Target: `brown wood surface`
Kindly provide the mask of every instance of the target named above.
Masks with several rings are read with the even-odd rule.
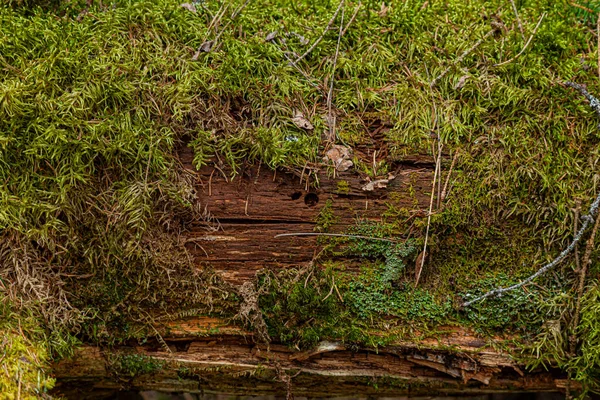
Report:
[[[380,349],[352,348],[340,342],[322,342],[312,350],[300,352],[278,344],[257,344],[249,333],[213,318],[196,318],[168,323],[172,337],[164,337],[169,351],[158,342],[102,350],[96,347],[82,347],[74,358],[59,363],[53,368],[60,382],[58,392],[72,390],[68,382],[93,382],[94,388],[140,388],[171,391],[212,392],[239,394],[284,394],[287,389],[280,377],[291,376],[292,390],[295,394],[308,396],[369,394],[374,395],[395,395],[488,393],[516,391],[559,391],[565,386],[564,377],[559,372],[551,370],[528,371],[507,352],[500,351],[491,346],[492,342],[501,343],[501,338],[482,339],[472,332],[456,327],[445,327],[440,334],[422,340],[418,343],[400,341]],[[110,365],[116,354],[143,354],[165,362],[162,370],[149,374],[115,380]],[[376,389],[374,385],[379,380],[381,387]],[[187,371],[187,376],[182,376],[181,371]]]
[[[240,284],[255,277],[257,271],[263,268],[284,268],[300,265],[311,260],[318,248],[316,237],[290,237],[274,238],[279,234],[299,232],[314,232],[317,217],[329,199],[336,220],[329,232],[344,232],[360,220],[380,221],[390,201],[398,208],[402,207],[423,216],[428,208],[433,174],[432,167],[426,156],[403,164],[395,164],[393,173],[395,177],[386,188],[369,191],[361,190],[366,183],[363,176],[354,171],[336,172],[336,177],[324,166],[317,172],[319,187],[307,187],[305,177],[301,183],[302,174],[271,170],[254,165],[248,166],[234,178],[230,180],[230,171],[212,163],[197,171],[197,187],[200,202],[215,220],[211,225],[219,230],[208,229],[204,224],[193,225],[186,234],[186,246],[199,265],[205,264],[212,265],[229,283]],[[192,153],[183,150],[179,156],[186,167],[195,171],[192,165]],[[348,190],[341,193],[337,186],[340,181],[348,183]],[[391,201],[389,193],[394,193]]]

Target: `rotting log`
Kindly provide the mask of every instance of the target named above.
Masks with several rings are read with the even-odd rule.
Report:
[[[524,366],[513,360],[509,353],[493,349],[490,345],[494,340],[484,340],[468,330],[454,327],[440,328],[440,334],[423,340],[417,344],[410,342],[397,342],[377,350],[366,348],[352,348],[339,342],[322,342],[310,351],[295,351],[285,346],[274,344],[268,345],[255,343],[252,334],[213,318],[198,318],[170,323],[170,337],[164,338],[169,350],[157,342],[144,345],[114,348],[106,352],[96,347],[82,347],[72,359],[58,363],[54,369],[59,381],[58,392],[70,394],[83,388],[92,389],[140,388],[167,391],[185,391],[193,393],[226,393],[244,395],[284,394],[288,389],[282,376],[290,377],[293,394],[307,396],[353,395],[358,393],[383,396],[407,394],[414,395],[485,393],[517,391],[545,392],[562,390],[566,385],[565,376],[555,370],[526,372]],[[142,354],[164,362],[160,370],[128,379],[115,380],[107,361],[115,354]],[[78,382],[79,386],[75,388],[69,382]]]
[[[264,268],[279,269],[310,262],[318,248],[316,237],[292,237],[274,238],[279,234],[299,232],[313,232],[318,214],[329,200],[335,221],[330,228],[330,232],[344,232],[358,220],[381,221],[381,215],[387,210],[390,193],[394,193],[394,205],[412,210],[413,214],[422,215],[427,212],[434,166],[429,157],[415,157],[406,162],[394,164],[392,174],[396,177],[388,183],[387,188],[370,191],[361,190],[366,181],[355,171],[336,172],[335,179],[330,171],[324,168],[316,172],[319,183],[318,187],[312,187],[295,174],[252,166],[246,168],[233,180],[229,179],[228,172],[210,165],[204,167],[198,173],[197,184],[200,202],[219,223],[219,230],[209,231],[202,224],[186,233],[187,248],[200,264],[210,264],[225,279],[233,284],[240,284],[255,277],[257,271]],[[184,150],[180,156],[185,166],[192,170],[192,153]],[[340,190],[339,182],[345,182],[344,190]]]
[[[82,347],[74,358],[60,362],[53,369],[59,379],[58,392],[68,394],[80,389],[69,383],[87,383],[87,389],[139,388],[172,391],[244,394],[282,394],[289,388],[288,379],[295,394],[309,396],[368,394],[376,395],[486,393],[516,391],[561,391],[565,386],[565,376],[556,370],[529,371],[511,357],[510,351],[497,350],[506,338],[482,338],[462,327],[436,327],[439,334],[417,341],[397,341],[379,349],[351,347],[339,342],[322,342],[310,351],[296,351],[277,343],[259,344],[252,333],[218,318],[198,317],[168,322],[156,327],[165,341],[113,348],[109,351],[96,347]],[[359,219],[379,221],[391,192],[396,203],[414,213],[426,213],[434,166],[425,159],[417,159],[395,165],[394,178],[386,188],[369,192],[361,189],[364,182],[356,172],[338,172],[334,179],[326,170],[317,172],[320,185],[316,188],[308,186],[292,173],[274,172],[255,166],[246,167],[234,180],[229,180],[228,172],[209,164],[197,173],[199,201],[210,212],[213,227],[197,224],[185,234],[186,245],[200,266],[207,263],[234,286],[255,278],[256,272],[264,268],[283,269],[310,262],[319,247],[314,237],[274,237],[280,233],[313,232],[318,214],[328,199],[336,220],[330,231],[343,233]],[[127,379],[115,379],[109,363],[111,354],[142,354],[164,362],[161,370]],[[180,154],[183,163],[191,169],[191,154],[185,151]],[[346,190],[340,191],[337,182],[344,180]]]

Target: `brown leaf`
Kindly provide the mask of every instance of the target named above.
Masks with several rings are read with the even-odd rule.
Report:
[[[214,44],[214,40],[210,40],[201,44],[197,51],[192,58],[192,61],[196,61],[201,53],[208,53],[211,51]]]
[[[278,35],[278,31],[273,31],[266,36],[265,40],[266,42],[270,42],[274,40]]]
[[[423,250],[417,257],[415,263],[415,286],[417,286],[419,282],[422,270],[422,268],[426,259],[427,253]]]
[[[314,127],[308,119],[306,119],[302,112],[298,111],[296,111],[296,112],[293,118],[292,117],[292,122],[299,128],[306,130],[312,130],[315,128]]]
[[[388,179],[379,179],[381,180],[376,180],[368,183],[363,186],[362,189],[364,191],[372,191],[376,189],[386,188],[389,181]]]
[[[454,87],[455,90],[459,90],[463,88],[466,82],[466,81],[469,77],[469,75],[464,75],[460,77],[457,83]]]
[[[323,161],[327,164],[329,161],[333,162],[334,166],[338,171],[342,172],[347,170],[354,165],[350,159],[352,155],[352,149],[348,147],[339,145],[335,145],[324,154]]]

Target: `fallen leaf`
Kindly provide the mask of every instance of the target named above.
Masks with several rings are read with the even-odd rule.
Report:
[[[386,188],[388,183],[389,183],[389,179],[380,179],[368,183],[363,186],[362,189],[364,191],[372,191],[376,189],[379,189]]]
[[[415,286],[417,286],[419,281],[423,266],[427,255],[425,251],[422,251],[417,257],[415,263]]]
[[[335,145],[325,153],[323,160],[325,163],[332,162],[336,170],[343,172],[347,170],[353,166],[353,162],[349,159],[352,157],[352,149],[348,147],[339,145]]]
[[[278,31],[275,31],[268,34],[265,39],[266,42],[270,42],[274,40],[278,35]]]
[[[469,75],[464,75],[460,77],[458,82],[457,83],[454,87],[455,90],[459,90],[463,88],[466,82],[466,81],[469,77]]]
[[[179,6],[186,9],[190,11],[191,12],[196,13],[197,11],[197,10],[194,4],[190,3],[183,3]]]
[[[192,61],[196,61],[201,53],[208,53],[211,51],[214,44],[214,40],[210,40],[201,44],[197,51],[192,58]]]
[[[315,128],[314,127],[309,120],[305,118],[305,117],[300,111],[296,111],[296,112],[293,118],[292,117],[292,122],[299,128],[306,130],[312,130]]]
[[[385,5],[382,1],[380,11],[378,12],[378,16],[381,17],[385,17],[387,14],[390,8],[390,7]]]

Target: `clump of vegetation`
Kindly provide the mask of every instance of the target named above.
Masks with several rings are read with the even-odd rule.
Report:
[[[594,196],[600,150],[597,123],[591,111],[560,83],[567,79],[586,84],[592,93],[600,93],[596,70],[597,49],[587,23],[597,20],[598,7],[586,3],[587,9],[549,0],[516,2],[524,29],[531,34],[542,13],[547,13],[527,51],[512,8],[502,1],[434,2],[415,0],[386,4],[347,2],[357,13],[340,38],[332,28],[319,39],[338,4],[308,1],[249,2],[238,16],[224,11],[224,24],[211,24],[212,18],[224,10],[222,2],[206,1],[193,12],[170,0],[101,3],[11,0],[0,8],[0,277],[5,295],[18,318],[38,320],[24,328],[23,344],[32,344],[42,360],[68,353],[78,338],[106,344],[155,334],[151,327],[160,320],[201,312],[235,316],[240,302],[210,267],[199,270],[181,236],[192,223],[210,228],[210,219],[198,205],[194,176],[178,157],[182,149],[192,149],[196,169],[212,160],[229,176],[240,173],[247,162],[302,172],[306,166],[318,165],[329,120],[323,111],[330,104],[338,119],[337,139],[351,147],[376,145],[385,160],[355,159],[363,175],[380,175],[414,154],[430,154],[434,135],[451,152],[460,151],[448,196],[432,218],[430,252],[421,287],[411,292],[404,274],[420,236],[421,221],[383,225],[359,225],[352,233],[377,237],[417,237],[413,245],[349,239],[346,255],[361,258],[364,269],[357,278],[335,271],[315,271],[308,280],[271,276],[268,293],[259,297],[272,338],[306,347],[325,337],[365,340],[366,318],[386,314],[405,320],[449,321],[460,318],[446,304],[458,292],[480,291],[531,272],[571,239],[578,203],[585,204]],[[525,330],[537,291],[529,288],[467,311],[466,319],[476,325]],[[597,376],[594,302],[586,300],[577,334],[585,340],[570,362],[578,380],[589,381]],[[543,283],[550,286],[573,278],[568,268]],[[570,314],[573,301],[561,303],[549,318]],[[299,111],[315,129],[302,129],[292,120]],[[369,118],[378,117],[390,129],[371,129]],[[324,211],[320,224],[325,231],[334,221]],[[289,59],[305,52],[310,44],[321,41],[297,63]],[[406,188],[418,209],[417,187]],[[209,51],[198,51],[199,46],[215,39]],[[241,0],[229,4],[234,10],[246,3]],[[477,49],[459,57],[484,37]],[[334,82],[331,98],[324,84]],[[340,181],[338,192],[347,191]],[[499,307],[505,314],[492,315]]]
[[[151,357],[141,354],[117,354],[109,357],[109,364],[114,373],[121,377],[133,378],[140,375],[151,374],[161,370],[165,365],[164,361],[155,359]]]

